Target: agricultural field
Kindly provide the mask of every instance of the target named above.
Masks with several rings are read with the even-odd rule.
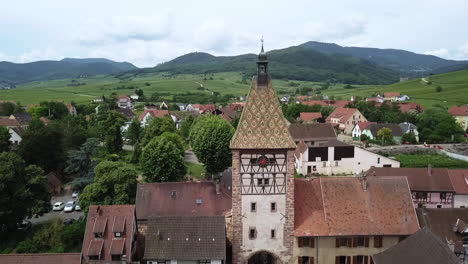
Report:
[[[247,95],[250,84],[250,79],[242,81],[242,74],[237,72],[228,72],[202,75],[170,75],[162,73],[126,74],[117,78],[113,76],[96,76],[88,78],[57,80],[34,82],[19,85],[13,90],[0,90],[0,100],[12,100],[19,101],[24,105],[53,100],[67,102],[86,103],[99,96],[107,96],[114,92],[118,94],[132,94],[136,88],[142,89],[147,97],[154,93],[161,94],[161,99],[172,101],[172,95],[193,93],[210,95],[214,92],[224,95],[229,94],[235,96]],[[389,85],[353,85],[346,88],[346,84],[331,84],[328,89],[319,91],[323,95],[327,95],[336,99],[348,100],[353,95],[364,97],[387,91],[396,92],[409,95],[413,101],[419,103],[426,108],[437,104],[447,107],[468,102],[468,70],[432,76],[423,79],[416,79]],[[273,80],[273,84],[279,95],[293,95],[298,88],[314,88],[318,90],[324,84],[315,82],[277,80]],[[435,91],[439,85],[443,89],[439,92]]]
[[[437,168],[462,169],[468,169],[468,162],[463,161],[451,158],[443,154],[400,154],[395,157],[401,163],[401,167],[412,168],[422,168],[426,167],[430,164],[432,167]]]

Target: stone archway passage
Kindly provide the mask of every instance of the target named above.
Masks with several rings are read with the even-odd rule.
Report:
[[[267,251],[261,251],[254,253],[248,260],[248,264],[281,264],[281,262],[277,256]]]

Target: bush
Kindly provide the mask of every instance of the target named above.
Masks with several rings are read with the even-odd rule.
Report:
[[[441,86],[437,86],[435,90],[437,91],[435,92],[441,92],[442,91],[442,87]]]

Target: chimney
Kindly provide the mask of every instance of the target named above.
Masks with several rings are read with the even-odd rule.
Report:
[[[431,176],[432,176],[432,165],[430,164],[428,164],[428,175]]]
[[[215,185],[216,194],[219,195],[220,193],[220,186],[219,182],[216,182]]]

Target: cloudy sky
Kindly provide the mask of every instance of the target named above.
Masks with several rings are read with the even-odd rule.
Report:
[[[403,49],[420,53],[431,54],[450,59],[468,59],[468,1],[462,0],[292,0],[285,1],[243,0],[228,1],[218,0],[165,0],[81,0],[77,1],[51,0],[0,0],[0,61],[26,62],[48,59],[60,59],[66,57],[103,57],[119,61],[128,61],[140,67],[152,66],[189,52],[202,51],[218,55],[233,55],[258,52],[260,36],[264,36],[266,49],[271,50],[300,44],[310,40],[339,43],[340,45]]]

